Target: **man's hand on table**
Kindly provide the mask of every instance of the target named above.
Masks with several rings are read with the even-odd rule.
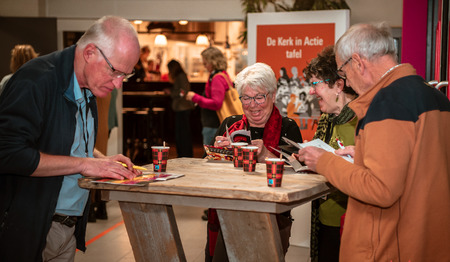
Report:
[[[83,170],[81,174],[88,177],[102,177],[116,179],[120,180],[125,179],[133,179],[137,176],[142,175],[142,171],[133,168],[133,164],[129,158],[121,154],[116,155],[104,157],[90,158],[86,158],[84,162],[84,166]],[[125,168],[121,163],[128,165]]]

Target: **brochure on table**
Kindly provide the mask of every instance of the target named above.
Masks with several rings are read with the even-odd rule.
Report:
[[[135,177],[134,179],[129,179],[119,180],[107,178],[99,179],[95,179],[90,182],[95,183],[101,183],[118,185],[137,186],[144,186],[154,182],[161,181],[166,181],[166,180],[178,178],[184,176],[183,174],[164,173],[144,172],[143,171],[143,175]]]

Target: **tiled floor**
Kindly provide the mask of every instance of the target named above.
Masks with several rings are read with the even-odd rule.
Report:
[[[123,221],[119,206],[116,201],[107,202],[108,220],[99,220],[95,223],[88,223],[86,240],[88,245],[85,253],[79,251],[76,253],[75,262],[128,262],[135,261]],[[188,262],[204,262],[204,248],[206,241],[206,222],[201,219],[203,212],[202,208],[174,206],[174,211],[184,251]],[[291,262],[295,261],[300,262],[305,262],[309,261],[309,249],[291,245],[286,256],[286,261]]]

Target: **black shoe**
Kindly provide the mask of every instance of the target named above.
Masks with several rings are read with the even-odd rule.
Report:
[[[107,216],[106,203],[104,202],[99,202],[98,205],[97,209],[95,213],[95,215],[97,219],[105,220],[109,217]]]
[[[88,216],[88,222],[96,222],[96,214],[95,209],[91,204],[90,210]]]
[[[202,217],[202,220],[207,221],[208,221],[208,209],[207,209],[205,210],[204,211],[204,215],[202,215],[201,219]]]

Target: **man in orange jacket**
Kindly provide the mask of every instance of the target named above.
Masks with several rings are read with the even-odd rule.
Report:
[[[335,47],[338,68],[337,72],[360,96],[348,105],[355,111],[359,120],[355,135],[355,147],[337,150],[338,154],[351,154],[354,158],[354,165],[336,155],[317,148],[308,147],[299,151],[297,157],[312,169],[325,176],[330,183],[349,196],[348,204],[340,251],[340,261],[450,261],[448,246],[450,242],[450,133],[450,102],[441,92],[428,85],[423,78],[417,75],[414,68],[409,64],[398,64],[396,48],[388,26],[383,24],[360,24],[352,26],[339,40]]]

